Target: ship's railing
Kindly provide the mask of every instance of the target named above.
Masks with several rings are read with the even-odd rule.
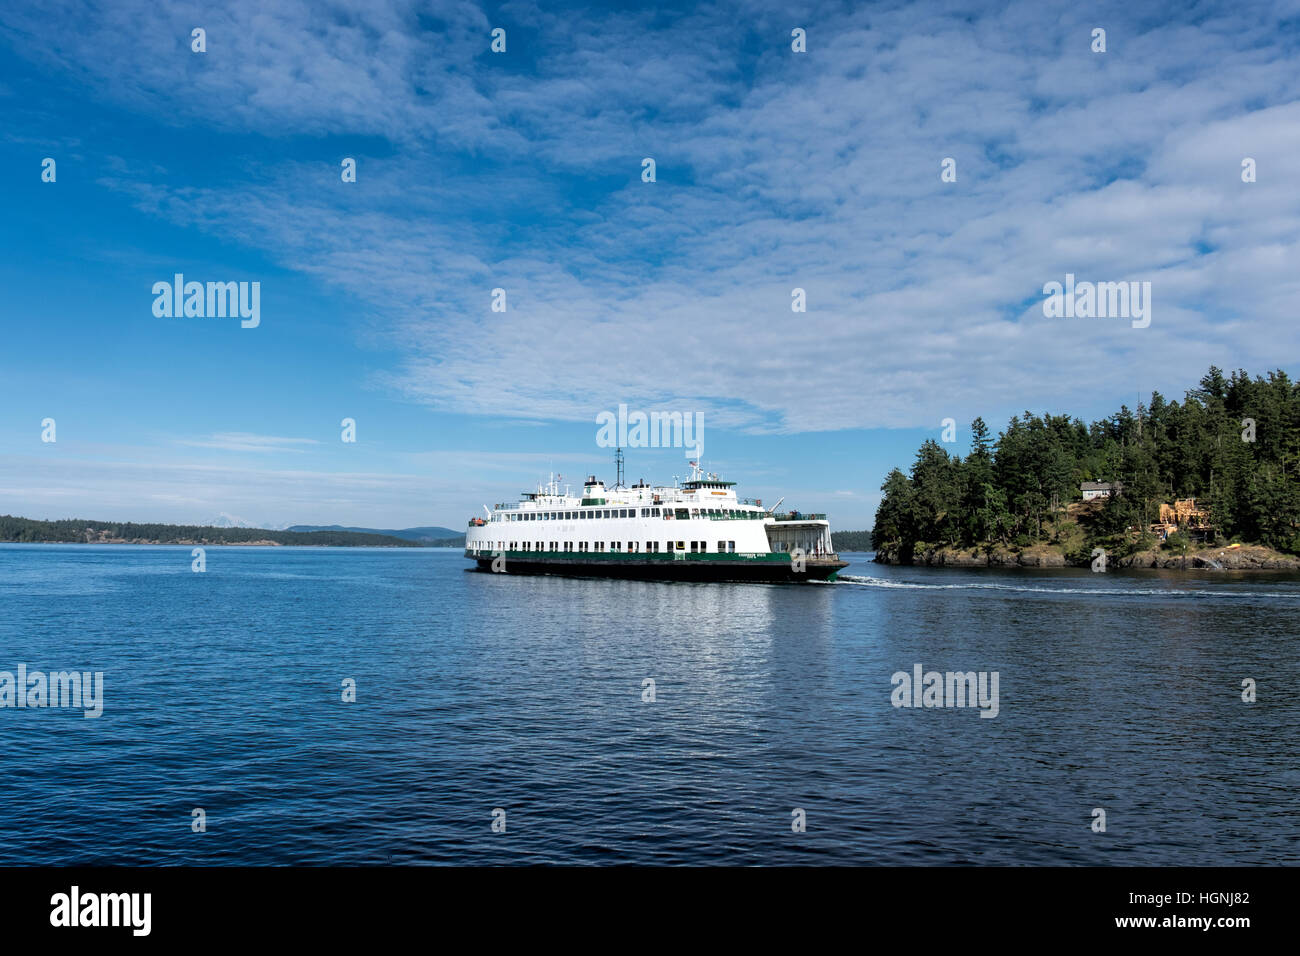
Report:
[[[815,520],[827,520],[827,515],[824,513],[811,513],[787,512],[773,515],[776,521],[792,521]]]

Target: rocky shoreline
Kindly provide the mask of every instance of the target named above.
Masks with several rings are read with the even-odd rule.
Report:
[[[1041,568],[1090,567],[1090,560],[1073,560],[1058,549],[1044,544],[1021,549],[1004,547],[982,548],[929,548],[915,551],[910,562],[903,562],[896,546],[883,546],[877,549],[874,561],[884,564],[943,567],[1005,567]],[[1237,548],[1205,548],[1183,555],[1157,549],[1137,552],[1128,556],[1108,558],[1107,565],[1113,568],[1148,568],[1178,570],[1247,570],[1300,571],[1300,558],[1257,545],[1245,545]]]

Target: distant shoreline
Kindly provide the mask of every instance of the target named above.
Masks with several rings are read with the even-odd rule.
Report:
[[[255,528],[178,525],[155,523],[107,522],[79,519],[49,521],[4,515],[0,519],[0,543],[31,544],[116,544],[204,546],[280,547],[285,546],[413,548],[446,546],[459,547],[464,543],[455,539],[413,540],[395,535],[338,529],[302,531],[279,531]]]
[[[19,541],[0,539],[0,545],[47,546],[94,546],[107,545],[127,547],[189,547],[312,548],[363,548],[373,550],[437,550],[441,549],[464,550],[461,545],[428,544],[408,545],[371,544],[366,545],[309,543],[305,544],[284,544],[269,541],[245,542],[167,541],[143,540],[97,540],[91,541],[71,540]]]

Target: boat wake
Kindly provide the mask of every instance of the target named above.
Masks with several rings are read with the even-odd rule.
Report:
[[[999,591],[1020,593],[1073,595],[1084,594],[1149,597],[1193,597],[1202,596],[1256,598],[1283,598],[1300,599],[1300,590],[1285,591],[1269,590],[1186,589],[1142,587],[1060,587],[987,583],[916,583],[859,575],[850,575],[841,573],[836,583],[885,589]]]

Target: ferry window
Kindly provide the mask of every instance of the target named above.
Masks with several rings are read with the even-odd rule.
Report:
[[[676,541],[676,550],[683,551],[685,550],[685,541]]]
[[[698,509],[691,509],[691,517],[698,517],[700,513]]]
[[[656,517],[660,517],[660,508],[656,507],[651,509],[651,516]]]
[[[620,509],[620,517],[625,518],[631,516],[628,509]]]
[[[735,545],[735,541],[728,541],[728,552],[734,553],[736,549]]]
[[[679,520],[685,520],[689,519],[689,510],[685,508],[677,508],[675,511],[675,517]]]
[[[726,552],[726,542],[721,540],[717,542],[717,549],[719,553]]]

